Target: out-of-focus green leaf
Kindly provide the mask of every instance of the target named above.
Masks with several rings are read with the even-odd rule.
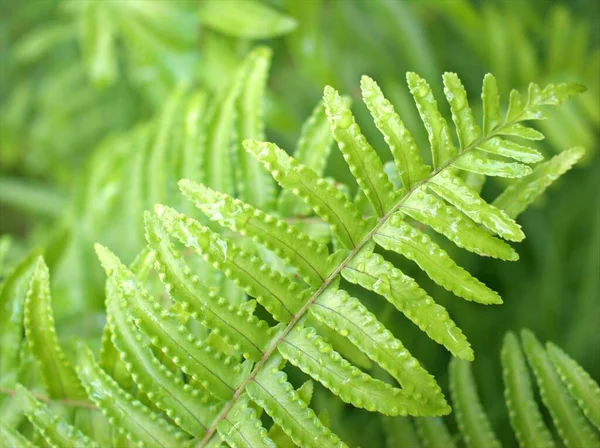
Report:
[[[297,24],[296,20],[279,12],[274,9],[255,0],[229,0],[225,1],[215,0],[205,0],[201,5],[199,11],[200,22],[208,28],[233,37],[249,39],[263,39],[275,37],[291,32],[296,28]]]

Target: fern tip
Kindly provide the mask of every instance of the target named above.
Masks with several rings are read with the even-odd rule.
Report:
[[[455,353],[456,358],[452,358],[455,359],[460,359],[465,361],[472,362],[475,360],[474,352],[470,346],[464,348],[460,350]]]
[[[155,204],[153,208],[155,214],[160,217],[164,215],[167,211],[168,207],[162,204]]]
[[[252,153],[256,152],[257,148],[266,143],[266,142],[261,141],[252,139],[246,139],[242,141],[242,145],[245,150]]]
[[[453,72],[449,72],[447,71],[443,73],[442,78],[445,79],[449,78],[447,79],[459,80],[457,73]]]
[[[105,270],[108,276],[110,273],[114,268],[120,264],[118,258],[106,247],[98,243],[97,242],[94,246],[97,256],[102,266]]]
[[[360,80],[361,84],[365,84],[372,85],[377,83],[374,80],[374,79],[367,75],[362,75]]]
[[[262,45],[257,47],[252,51],[252,52],[254,56],[263,57],[261,58],[269,59],[271,58],[273,53],[272,49],[266,46]]]
[[[574,155],[576,160],[574,161],[577,161],[582,157],[585,155],[586,151],[584,147],[580,146],[575,146],[577,147],[573,147],[566,150]]]

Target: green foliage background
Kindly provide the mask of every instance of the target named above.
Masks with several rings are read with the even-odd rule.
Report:
[[[43,246],[53,275],[54,305],[60,338],[85,335],[97,342],[103,325],[103,274],[92,249],[94,241],[113,247],[124,261],[130,261],[143,245],[131,230],[135,219],[123,197],[136,147],[126,138],[147,122],[154,128],[174,89],[195,86],[205,90],[208,100],[219,97],[248,51],[259,42],[274,49],[267,99],[267,138],[291,151],[304,121],[320,97],[325,83],[354,98],[356,119],[376,148],[385,146],[360,102],[357,87],[362,73],[377,79],[423,148],[427,139],[403,79],[406,71],[415,71],[430,81],[436,95],[441,96],[441,72],[457,71],[469,92],[478,92],[483,75],[490,71],[498,78],[501,96],[534,80],[539,83],[573,81],[585,84],[589,92],[559,109],[542,127],[549,137],[541,147],[548,155],[579,144],[588,150],[587,158],[548,193],[546,200],[522,215],[520,221],[528,238],[517,247],[522,260],[509,264],[454,251],[455,260],[503,296],[504,306],[486,308],[454,300],[408,264],[405,268],[447,308],[472,342],[476,357],[474,369],[484,404],[498,433],[512,443],[502,395],[499,353],[504,332],[528,326],[543,340],[553,340],[575,358],[596,379],[600,378],[600,228],[600,170],[598,144],[600,121],[600,6],[596,1],[514,2],[335,0],[272,0],[261,3],[277,16],[222,6],[233,2],[221,1],[220,20],[214,21],[214,2],[144,0],[71,2],[50,0],[31,2],[1,2],[0,27],[0,232],[2,238],[0,274],[32,247]],[[377,418],[338,402],[331,412],[333,429],[352,445],[373,446],[383,438]],[[378,309],[378,315],[444,385],[449,354],[402,321],[385,321],[386,309]],[[339,153],[334,150],[325,174],[350,183],[351,178]],[[499,190],[495,183],[487,183],[483,193]],[[317,407],[324,406],[325,394],[316,395]]]

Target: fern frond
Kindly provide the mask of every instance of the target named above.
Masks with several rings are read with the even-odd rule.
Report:
[[[208,262],[218,269],[252,296],[272,314],[275,319],[281,322],[288,322],[302,306],[302,295],[307,295],[301,291],[301,285],[265,265],[255,256],[248,253],[231,241],[203,226],[198,222],[163,205],[156,205],[155,211],[167,231],[177,238],[186,246],[197,251]],[[261,278],[257,277],[256,272],[261,272]]]
[[[222,419],[218,424],[217,429],[219,434],[222,438],[230,446],[239,447],[263,446],[270,448],[275,448],[273,441],[269,439],[266,429],[262,427],[262,424],[247,395],[243,395],[239,400],[237,400],[229,410],[227,416]],[[205,446],[211,446],[210,443]]]
[[[491,424],[479,400],[475,383],[473,377],[470,364],[456,359],[452,359],[450,365],[449,371],[450,379],[450,388],[452,399],[455,409],[455,413],[459,428],[464,437],[466,446],[470,448],[487,447],[499,448],[501,445],[493,431]]]
[[[394,205],[396,197],[393,187],[383,169],[383,164],[374,149],[369,145],[355,121],[347,101],[343,99],[336,90],[328,86],[325,89],[323,98],[333,137],[335,138],[342,153],[361,189],[371,204],[376,213],[380,217],[387,213]]]
[[[430,168],[424,163],[419,153],[416,143],[399,116],[395,111],[392,104],[386,99],[376,82],[367,76],[363,76],[361,80],[361,89],[363,99],[374,119],[375,124],[383,135],[392,153],[397,169],[400,174],[404,188],[409,191],[420,181],[426,178],[430,172]]]
[[[359,300],[349,295],[346,291],[338,289],[338,285],[334,283],[328,287],[314,303],[309,310],[316,318],[340,334],[346,336],[363,352],[392,375],[402,385],[404,393],[424,396],[424,402],[431,407],[432,413],[437,406],[442,410],[445,406],[445,402],[440,400],[441,392],[435,381],[408,352],[399,340],[395,339],[392,335],[374,315],[369,312]]]
[[[486,202],[463,180],[458,176],[445,171],[433,178],[428,186],[433,192],[470,218],[476,223],[480,224],[490,231],[507,240],[519,242],[523,240],[525,236],[520,226],[505,213],[498,204],[491,205]]]
[[[172,299],[212,331],[206,341],[226,337],[225,342],[247,359],[227,358],[192,334],[137,283],[136,276],[101,246],[97,251],[126,311],[152,343],[222,403],[199,446],[215,443],[215,431],[229,444],[241,444],[244,437],[266,445],[271,441],[255,416],[251,401],[263,408],[295,443],[306,446],[328,433],[311,410],[297,415],[302,424],[288,413],[296,406],[306,407],[291,390],[279,369],[287,361],[354,406],[389,415],[441,415],[450,411],[437,383],[361,302],[340,288],[340,276],[382,295],[430,335],[456,355],[470,360],[474,356],[467,340],[446,313],[417,284],[374,251],[376,246],[395,251],[417,263],[434,281],[462,298],[486,304],[501,303],[500,296],[464,270],[419,226],[427,227],[445,236],[456,245],[479,254],[509,260],[518,258],[512,247],[487,231],[511,241],[524,238],[519,226],[507,214],[486,202],[460,178],[471,172],[518,178],[532,171],[528,165],[491,157],[508,154],[512,160],[532,162],[538,159],[537,153],[502,139],[506,134],[531,136],[516,125],[528,119],[544,118],[541,106],[557,103],[581,89],[565,84],[540,89],[532,84],[526,103],[513,92],[507,114],[502,120],[494,98],[494,78],[484,80],[488,132],[483,133],[474,119],[458,77],[449,73],[443,77],[459,144],[439,111],[427,82],[410,72],[407,79],[429,136],[434,170],[427,168],[408,133],[373,80],[363,79],[364,95],[378,127],[390,143],[404,188],[395,189],[379,157],[363,136],[345,100],[331,87],[325,89],[324,105],[332,133],[360,188],[360,194],[369,201],[375,214],[357,207],[339,188],[271,143],[244,141],[244,148],[267,168],[282,187],[298,197],[329,225],[340,249],[330,255],[328,248],[288,223],[228,194],[231,190],[219,192],[185,179],[179,188],[211,219],[239,234],[230,238],[167,206],[157,204],[154,216],[146,215],[146,234],[160,277]],[[254,302],[222,299],[196,276],[169,240],[168,234],[199,255],[265,309],[254,310]],[[346,340],[389,373],[401,385],[401,389],[371,377],[340,356],[318,331],[324,326]],[[233,123],[234,86],[217,109],[208,139],[222,149]],[[266,310],[279,324],[270,328],[253,314]],[[272,263],[259,257],[259,244],[280,259]],[[436,433],[430,420],[431,443],[442,443],[442,433]],[[339,441],[329,435],[319,443],[336,445]],[[266,395],[268,381],[283,385],[271,388],[272,395]],[[228,177],[217,170],[212,175]],[[295,271],[302,279],[289,275]]]
[[[366,233],[366,226],[359,211],[345,195],[315,173],[312,169],[300,164],[281,149],[274,144],[248,141],[243,143],[247,150],[266,166],[276,180],[284,189],[289,190],[301,199],[309,206],[330,226],[332,232],[346,248],[354,248]]]
[[[275,423],[269,428],[268,434],[269,438],[280,448],[293,447],[298,446],[289,437],[285,432],[282,427]],[[310,380],[308,380],[299,388],[296,391],[298,398],[308,406],[310,403],[313,395],[314,387],[314,383]],[[325,423],[320,417],[321,422]]]
[[[526,448],[546,447],[551,448],[555,446],[552,436],[545,423],[535,400],[526,362],[517,338],[513,333],[509,332],[505,335],[501,353],[501,359],[505,389],[505,399],[509,412],[510,422],[520,446]]]

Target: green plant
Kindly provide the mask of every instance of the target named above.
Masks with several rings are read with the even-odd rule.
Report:
[[[180,190],[207,216],[199,221],[160,204],[144,218],[149,252],[143,252],[129,269],[103,245],[96,250],[107,273],[106,298],[107,320],[98,363],[87,346],[78,346],[76,368],[68,361],[55,335],[50,302],[48,268],[32,253],[8,276],[3,286],[3,305],[12,311],[9,325],[3,326],[2,358],[10,359],[4,388],[14,387],[20,371],[34,359],[41,363],[48,398],[77,409],[58,426],[52,413],[21,388],[21,403],[4,399],[3,405],[13,410],[22,404],[29,419],[51,445],[92,444],[86,437],[91,436],[101,445],[118,441],[165,447],[194,442],[202,445],[263,446],[288,437],[299,446],[338,446],[344,444],[328,427],[326,415],[319,416],[309,407],[311,382],[296,391],[287,378],[289,362],[351,405],[387,415],[441,415],[451,411],[436,381],[362,302],[349,293],[352,283],[379,294],[457,358],[474,359],[469,342],[447,313],[382,249],[394,251],[415,262],[433,281],[461,298],[485,304],[501,303],[500,296],[456,264],[429,228],[472,253],[505,260],[517,260],[516,252],[500,238],[518,242],[525,236],[514,219],[584,154],[582,148],[572,148],[532,168],[528,165],[542,161],[541,153],[513,139],[540,139],[544,136],[521,122],[547,117],[542,107],[557,104],[583,89],[577,84],[550,85],[543,89],[531,83],[525,102],[517,91],[512,91],[506,115],[502,116],[494,77],[486,75],[483,88],[483,122],[477,126],[462,85],[455,74],[444,74],[445,93],[451,109],[458,145],[426,82],[413,72],[406,78],[429,137],[432,169],[421,158],[414,140],[373,79],[362,78],[363,99],[393,153],[394,165],[384,165],[356,125],[347,100],[330,87],[325,89],[324,108],[318,107],[306,126],[295,156],[318,171],[302,165],[272,143],[246,141],[243,146],[255,160],[236,150],[236,160],[245,167],[241,176],[230,169],[223,148],[229,147],[236,103],[246,106],[248,127],[241,137],[261,138],[260,114],[255,122],[249,105],[256,104],[265,78],[260,49],[241,71],[232,88],[203,120],[210,167],[209,185],[241,196],[245,202],[189,180],[179,181]],[[321,177],[330,140],[323,131],[326,120],[361,190],[351,199],[346,188]],[[472,174],[516,179],[490,205],[472,186]],[[375,361],[401,385],[400,389],[361,371]],[[317,241],[303,231],[318,217],[329,225],[329,231]],[[262,162],[284,189],[276,200],[273,184],[256,161]],[[22,435],[13,431],[21,422],[18,412],[14,422],[3,430],[17,441]],[[203,262],[173,244],[171,237],[203,256]],[[171,112],[165,115],[165,132],[175,136]],[[268,433],[261,425],[263,411],[275,422]],[[150,186],[151,200],[166,196],[160,188]],[[31,274],[32,280],[24,306],[21,292]],[[28,346],[20,345],[23,318]],[[212,220],[229,229],[218,233]],[[150,161],[163,161],[161,149]],[[222,283],[214,268],[231,282]],[[248,87],[240,97],[241,82]],[[253,206],[269,209],[270,215]]]
[[[600,388],[587,372],[555,344],[548,342],[545,349],[530,330],[522,330],[521,335],[522,348],[516,335],[510,332],[505,335],[501,356],[506,406],[518,445],[522,447],[559,447],[558,437],[567,447],[589,447],[600,446],[599,432]],[[502,446],[479,399],[470,363],[454,358],[449,367],[451,397],[459,432],[454,438],[441,418],[406,419],[401,420],[388,418],[386,422],[389,446],[434,447],[453,447],[462,441],[467,448]],[[537,402],[531,380],[528,365],[533,373],[544,405],[549,410],[558,438],[548,428]]]

